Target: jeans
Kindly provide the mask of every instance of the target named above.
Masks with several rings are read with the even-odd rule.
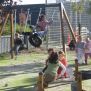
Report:
[[[18,50],[19,52],[20,45],[14,45],[14,46],[10,51],[10,52],[13,51],[15,52],[15,55],[18,55]]]
[[[45,31],[40,31],[36,33],[42,38],[45,36],[46,36],[47,32],[47,30],[43,30]]]

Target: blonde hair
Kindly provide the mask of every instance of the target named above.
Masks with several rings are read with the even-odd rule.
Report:
[[[65,53],[63,51],[59,51],[58,54],[63,54],[61,55],[65,56]]]

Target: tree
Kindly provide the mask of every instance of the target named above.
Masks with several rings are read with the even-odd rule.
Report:
[[[73,2],[72,3],[73,0],[71,0],[72,6],[72,10],[77,13],[77,18],[78,30],[80,36],[81,32],[81,24],[80,20],[81,16],[80,18],[81,13],[84,11],[84,6],[85,0],[79,0],[77,3],[77,0],[76,0]]]
[[[89,0],[89,3],[88,14],[91,14],[91,0]]]

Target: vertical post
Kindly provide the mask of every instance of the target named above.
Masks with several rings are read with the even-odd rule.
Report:
[[[13,17],[13,13],[11,9],[10,16],[10,22],[11,28],[10,26],[11,30],[11,50],[14,46],[14,28]],[[12,50],[11,53],[11,58],[14,58],[14,54]]]
[[[77,87],[78,91],[82,91],[82,74],[79,72],[78,74],[77,85],[78,89]]]
[[[64,34],[64,30],[63,26],[64,28],[63,23],[63,10],[61,2],[59,5],[60,15],[61,26],[62,36],[62,41],[63,51],[66,52],[66,51],[65,48],[66,50],[65,45],[65,39]]]
[[[79,60],[75,59],[75,79],[77,82],[78,76],[77,78],[78,74],[78,61]]]
[[[14,21],[15,19],[14,24],[15,22],[14,30],[15,32],[13,33],[16,33],[16,9],[14,10],[15,12]]]
[[[48,0],[45,0],[45,2],[46,6],[48,2],[46,1]]]
[[[43,73],[41,72],[39,73],[38,86],[38,91],[44,91],[44,87],[43,84],[44,83],[43,80]]]
[[[78,18],[77,17],[78,25],[78,32],[80,36],[81,34],[81,28],[80,19],[80,15],[79,11],[77,12]]]

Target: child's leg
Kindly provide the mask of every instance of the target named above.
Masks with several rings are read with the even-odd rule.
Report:
[[[64,76],[64,75],[66,71],[66,66],[64,66],[61,62],[62,71],[61,69],[61,74],[59,74],[58,78]]]
[[[84,51],[82,51],[81,54],[81,61],[83,62],[80,62],[84,64],[85,62],[85,58],[84,54],[85,56]]]
[[[89,53],[85,53],[85,64],[87,64],[88,54]]]
[[[77,53],[77,55],[78,63],[81,64],[82,63],[81,60],[81,53]]]

